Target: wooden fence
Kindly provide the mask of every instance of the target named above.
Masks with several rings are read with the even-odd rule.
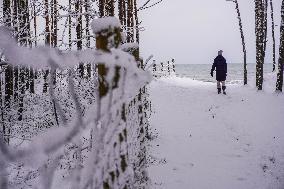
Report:
[[[37,49],[22,53],[26,49],[19,47],[14,47],[7,49],[5,56],[9,61],[9,65],[2,65],[0,69],[1,109],[0,126],[2,137],[0,137],[0,189],[17,188],[66,188],[70,189],[147,188],[146,158],[147,154],[146,148],[148,131],[148,120],[150,113],[150,105],[146,86],[151,80],[151,74],[142,69],[142,61],[135,57],[136,48],[135,44],[130,52],[124,52],[120,46],[120,38],[119,26],[114,18],[103,18],[108,20],[100,20],[94,23],[100,29],[95,31],[97,39],[97,51],[92,50],[79,53],[63,54],[52,49],[40,49],[41,57]],[[79,73],[77,68],[79,64],[87,69],[86,73]],[[40,69],[33,67],[39,61],[41,65]],[[13,56],[18,53],[18,58]],[[24,54],[27,57],[20,57]]]

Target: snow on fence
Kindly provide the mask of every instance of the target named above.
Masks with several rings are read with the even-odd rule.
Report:
[[[165,62],[167,63],[162,62],[158,64],[157,64],[155,60],[153,60],[152,67],[152,72],[153,76],[157,78],[164,77],[168,77],[175,76],[176,72],[175,64],[175,60],[173,59],[170,61]]]
[[[41,75],[44,81],[43,85],[35,83],[35,86],[42,86],[49,89],[43,94],[39,93],[36,87],[34,92],[24,91],[19,95],[20,106],[15,107],[21,110],[16,112],[12,102],[7,103],[5,94],[0,96],[2,137],[0,137],[0,189],[17,188],[64,188],[73,189],[144,188],[147,180],[147,174],[145,170],[146,156],[146,145],[149,110],[149,105],[146,85],[151,79],[151,74],[138,67],[141,63],[137,54],[137,46],[128,44],[128,48],[120,48],[121,38],[119,22],[114,18],[96,19],[91,25],[96,36],[97,50],[87,50],[79,52],[62,53],[54,49],[44,47],[33,49],[18,47],[15,41],[11,38],[8,30],[0,27],[0,48],[9,65],[0,66],[0,85],[1,93],[10,89],[4,85],[7,72],[17,71],[19,78],[26,78],[25,74],[30,73],[27,68],[38,69],[36,75]],[[80,63],[88,63],[90,73],[85,80],[79,77],[75,67]],[[51,124],[49,128],[37,130],[34,135],[27,137],[23,135],[30,132],[31,127],[44,122]],[[24,142],[20,145],[7,145],[7,139],[13,138]],[[18,87],[24,90],[28,85]],[[14,100],[14,92],[9,101]],[[86,91],[90,92],[87,96],[83,96]],[[17,128],[25,131],[18,132]],[[22,117],[19,119],[19,112]]]

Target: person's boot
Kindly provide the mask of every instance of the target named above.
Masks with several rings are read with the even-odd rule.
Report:
[[[218,94],[222,93],[221,92],[221,88],[217,88],[218,90]]]
[[[222,86],[223,94],[226,95],[226,86]]]

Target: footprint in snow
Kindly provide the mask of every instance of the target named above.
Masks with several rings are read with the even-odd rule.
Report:
[[[246,179],[241,177],[236,179],[239,181],[245,181]]]
[[[276,163],[276,161],[275,157],[269,157],[269,161],[274,164]]]

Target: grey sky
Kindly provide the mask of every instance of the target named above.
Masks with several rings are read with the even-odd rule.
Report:
[[[238,22],[236,15],[235,6],[234,2],[226,2],[226,0],[164,0],[164,2],[153,8],[140,13],[140,18],[146,30],[141,33],[141,46],[142,56],[146,57],[153,53],[157,61],[165,61],[172,57],[176,59],[177,63],[184,64],[198,64],[211,63],[216,54],[219,49],[223,49],[228,62],[242,62],[243,56],[240,36]],[[248,53],[248,62],[255,62],[255,49],[254,20],[255,16],[254,11],[254,0],[239,0],[240,7],[243,21]],[[281,0],[274,0],[275,17],[275,21],[278,26],[276,28],[277,52],[278,53],[279,34],[280,18]],[[271,26],[269,25],[267,58],[266,62],[272,62]],[[269,13],[269,23],[271,22]]]

